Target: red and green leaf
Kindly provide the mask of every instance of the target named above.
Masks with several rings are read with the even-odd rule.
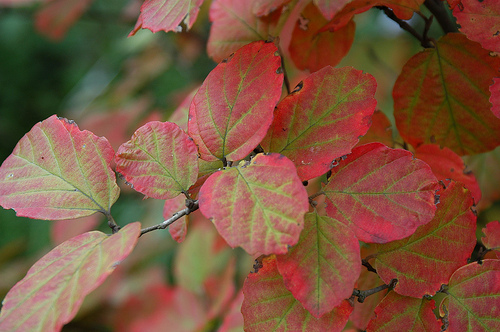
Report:
[[[329,313],[320,318],[316,318],[301,305],[286,288],[282,278],[277,269],[275,257],[267,257],[262,262],[262,267],[255,273],[249,274],[243,286],[244,299],[241,311],[243,315],[245,331],[336,331],[342,331],[347,322],[349,316],[352,311],[352,307],[348,301],[344,301]]]
[[[321,14],[316,6],[310,3],[301,14],[301,18],[296,23],[292,34],[292,38],[289,46],[290,56],[297,68],[303,70],[308,69],[312,72],[319,70],[327,65],[335,66],[346,56],[350,49],[354,39],[355,29],[355,23],[351,20],[344,26],[334,32],[324,28],[328,22]]]
[[[435,301],[426,298],[420,299],[399,295],[395,292],[389,292],[388,294],[375,309],[375,318],[371,320],[366,329],[367,332],[376,331],[390,332],[391,331],[397,332],[402,331],[424,331],[428,332],[435,331],[437,332],[441,331],[441,322],[437,320],[433,312],[435,308]]]
[[[462,34],[450,33],[441,38],[432,49],[427,49],[411,58],[405,65],[395,84],[393,93],[396,124],[401,135],[406,141],[416,147],[424,143],[435,143],[448,147],[459,155],[475,154],[491,150],[500,144],[500,120],[492,114],[489,99],[489,87],[500,66],[500,59],[492,56],[477,43],[470,41]]]
[[[491,112],[498,118],[500,118],[500,78],[496,77],[492,79],[494,83],[489,88],[491,95],[489,100],[492,105]]]
[[[487,224],[486,226],[487,227],[482,229],[482,231],[485,235],[485,237],[482,237],[481,240],[485,247],[489,249],[494,249],[496,252],[497,257],[500,258],[500,222],[498,221],[492,221]]]
[[[179,26],[182,22],[189,30],[196,20],[200,7],[204,0],[145,0],[141,8],[141,13],[134,29],[129,36],[134,35],[140,28],[144,29],[148,29],[155,33],[162,30],[166,32],[173,31],[179,32],[183,29]]]
[[[449,331],[471,331],[500,331],[500,260],[489,260],[483,260],[481,264],[476,263],[472,263],[462,267],[453,273],[450,279],[448,291],[449,295],[442,304],[446,305],[448,309]]]
[[[376,269],[383,282],[388,283],[393,279],[398,279],[398,283],[394,289],[398,294],[420,298],[425,295],[434,295],[440,288],[442,284],[447,284],[452,273],[458,268],[466,264],[476,244],[476,217],[471,209],[473,202],[470,192],[459,183],[452,182],[447,188],[440,193],[440,202],[437,206],[436,214],[433,220],[427,224],[419,227],[414,234],[407,238],[378,246],[378,252],[376,256]]]
[[[301,233],[298,243],[290,249],[286,255],[277,256],[277,267],[283,278],[286,287],[294,296],[314,317],[319,318],[333,310],[352,294],[352,290],[361,270],[361,263],[359,243],[353,232],[345,225],[331,218],[324,216],[320,216],[316,213],[308,213],[304,219],[304,229]]]
[[[427,224],[433,217],[436,209],[434,195],[439,186],[429,166],[421,161],[414,159],[411,153],[405,150],[397,149],[391,149],[379,143],[371,143],[353,149],[353,152],[332,169],[332,174],[327,185],[323,188],[327,204],[326,211],[329,216],[342,222],[352,228],[359,240],[369,243],[383,243],[400,239],[408,236],[414,233],[418,226]]]
[[[212,2],[210,9],[210,20],[212,23],[207,48],[207,53],[214,61],[219,62],[228,57],[231,53],[235,52],[252,41],[267,40],[269,36],[275,36],[274,30],[278,22],[280,15],[280,11],[275,11],[268,15],[259,17],[253,13],[254,8],[260,9],[258,4],[254,4],[254,1],[226,0],[218,0]]]
[[[297,168],[297,172],[301,180],[308,180],[323,174],[330,170],[335,159],[351,152],[352,147],[358,142],[359,136],[363,135],[368,131],[371,116],[374,111],[376,104],[374,97],[376,86],[374,78],[350,67],[334,68],[328,66],[312,74],[299,84],[293,92],[279,103],[275,112],[275,118],[267,135],[261,144],[264,150],[283,154],[292,160]]]
[[[12,288],[4,299],[2,310],[0,314],[0,331],[58,331],[75,316],[86,295],[99,286],[121,261],[127,257],[134,247],[140,234],[140,223],[133,223],[126,226],[117,233],[111,236],[96,231],[83,234],[73,238],[58,246],[34,264],[25,277]]]
[[[170,199],[188,191],[189,187],[196,182],[198,173],[198,158],[196,146],[183,130],[173,123],[153,121],[148,123],[137,130],[129,141],[121,145],[116,154],[117,171],[124,177],[126,181],[132,184],[134,189],[150,197],[161,199]]]
[[[500,52],[500,3],[495,0],[461,0],[459,6],[454,7],[453,14],[457,18],[457,23],[461,26],[460,31],[464,33],[468,39],[478,42],[486,49],[497,52]]]
[[[283,76],[280,69],[281,61],[275,45],[261,41],[246,45],[225,61],[219,64],[207,77],[193,99],[190,109],[188,126],[190,135],[198,146],[201,159],[209,161],[218,159],[236,161],[242,159],[254,149],[264,137],[273,119],[273,111],[281,95]]]
[[[481,198],[481,191],[475,177],[471,171],[467,170],[462,159],[456,153],[445,147],[441,149],[438,145],[432,144],[426,144],[418,147],[415,151],[415,157],[424,161],[430,166],[434,174],[438,180],[442,180],[451,179],[464,184],[466,188],[470,190],[475,203],[479,202]]]
[[[117,199],[119,195],[119,189],[116,183],[115,175],[110,166],[114,155],[113,149],[105,138],[96,136],[87,130],[81,131],[74,122],[53,115],[49,118],[37,124],[19,141],[11,155],[5,160],[0,168],[0,205],[6,209],[14,209],[18,216],[40,219],[57,220],[76,218],[90,215],[96,212],[109,213],[111,206]]]
[[[214,173],[206,180],[199,193],[199,203],[200,209],[204,216],[212,220],[220,234],[228,243],[232,247],[240,246],[249,253],[278,254],[285,254],[288,250],[288,246],[294,245],[298,242],[300,233],[303,228],[303,216],[308,210],[308,197],[305,189],[295,172],[295,168],[292,162],[282,155],[276,154],[263,155],[258,153],[249,163],[242,161],[239,166],[230,168]]]

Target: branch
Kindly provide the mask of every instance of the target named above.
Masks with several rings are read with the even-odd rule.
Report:
[[[195,200],[186,200],[186,208],[173,214],[170,218],[159,224],[142,229],[141,232],[140,236],[141,236],[146,233],[159,229],[164,229],[166,228],[177,220],[184,216],[189,214],[195,211],[199,208],[198,200],[194,201]]]
[[[388,7],[382,6],[375,7],[383,11],[387,17],[388,17],[395,22],[404,30],[408,32],[414,36],[415,38],[419,40],[423,48],[432,48],[433,46],[429,40],[424,36],[417,32],[413,27],[403,20],[399,19]]]
[[[425,0],[424,4],[434,16],[445,33],[449,33],[458,32],[458,28],[456,24],[452,21],[442,1],[440,0]]]
[[[366,267],[368,271],[372,272],[377,274],[377,270],[374,268],[373,267],[367,260],[371,258],[365,259],[367,258],[363,259],[362,260],[362,265]]]
[[[397,279],[392,279],[390,283],[387,286],[386,284],[367,290],[360,290],[354,289],[352,295],[353,298],[354,296],[358,297],[358,301],[359,303],[363,303],[366,298],[367,297],[383,290],[387,289],[391,289],[395,287],[398,281]]]

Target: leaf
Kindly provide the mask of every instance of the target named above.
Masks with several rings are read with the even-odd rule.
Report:
[[[264,137],[272,121],[274,109],[281,95],[283,76],[280,69],[281,62],[275,44],[262,42],[252,43],[243,47],[226,61],[221,63],[209,74],[196,94],[190,107],[188,127],[190,135],[198,146],[201,159],[209,161],[220,159],[235,161],[242,159],[254,149]]]
[[[320,216],[316,213],[308,213],[305,217],[305,224],[298,243],[290,249],[286,255],[277,256],[277,267],[283,278],[285,286],[304,307],[316,318],[320,318],[331,311],[352,295],[352,290],[361,270],[361,263],[359,243],[355,235],[348,227],[333,219],[325,216]]]
[[[166,32],[173,31],[178,32],[182,31],[181,22],[187,27],[188,31],[196,20],[200,7],[204,0],[145,0],[141,7],[141,13],[134,29],[129,36],[134,35],[140,28],[144,29],[148,29],[154,33],[162,30]]]
[[[242,161],[239,166],[230,168],[214,173],[206,181],[199,192],[199,207],[204,216],[212,220],[218,231],[231,247],[240,246],[249,253],[282,254],[288,252],[288,246],[295,245],[298,241],[300,233],[303,228],[303,217],[309,208],[307,192],[295,172],[295,168],[291,161],[279,154],[259,154],[251,160],[249,164]]]
[[[375,309],[375,313],[376,317],[369,322],[366,332],[377,331],[381,331],[385,332],[392,331],[424,331],[428,332],[432,331],[441,332],[441,324],[436,318],[433,312],[435,305],[434,300],[424,298],[420,299],[400,295],[395,292],[389,292],[388,294]]]
[[[241,309],[244,298],[242,290],[240,291],[232,303],[229,311],[224,318],[222,323],[218,330],[220,332],[238,332],[243,331],[244,322],[243,317],[241,313]]]
[[[183,242],[187,233],[187,228],[189,215],[186,215],[175,221],[173,224],[168,226],[169,233],[175,241],[179,243]],[[186,208],[185,203],[187,197],[180,195],[176,197],[165,201],[163,209],[163,218],[166,220],[171,217],[177,212],[182,210]]]
[[[17,215],[35,219],[57,220],[75,218],[91,215],[96,212],[109,213],[111,206],[118,198],[119,192],[114,173],[110,167],[114,152],[108,141],[102,137],[98,137],[86,130],[80,131],[77,125],[73,122],[54,115],[37,124],[19,141],[11,155],[5,160],[0,168],[0,205],[6,209],[14,209]]]
[[[73,237],[92,230],[98,226],[101,220],[102,215],[98,214],[94,214],[89,216],[77,219],[78,220],[61,220],[55,221],[51,223],[51,229],[50,234],[52,242],[56,245],[58,245]]]
[[[355,23],[351,20],[345,26],[334,32],[324,28],[327,22],[313,3],[310,3],[301,14],[300,18],[295,25],[289,47],[290,56],[297,68],[303,70],[308,69],[312,72],[317,71],[328,65],[335,66],[346,56],[350,49],[354,39],[355,29]]]
[[[54,40],[61,40],[70,28],[92,4],[93,0],[52,0],[50,1],[46,1],[41,8],[36,14],[35,19],[35,25],[37,30],[44,35]]]
[[[358,140],[358,137],[365,134],[369,128],[370,118],[374,111],[376,104],[374,97],[376,86],[374,78],[350,67],[334,68],[328,66],[308,76],[294,91],[279,103],[275,112],[275,118],[267,135],[261,143],[264,150],[283,154],[292,160],[297,168],[298,176],[304,181],[326,173],[332,166],[333,160],[349,153]]]
[[[468,40],[462,34],[450,33],[441,38],[433,49],[427,49],[411,58],[405,65],[395,84],[393,93],[396,124],[401,135],[406,141],[416,147],[424,143],[435,143],[449,148],[460,155],[475,154],[491,150],[500,144],[500,120],[490,112],[489,87],[500,66],[500,59],[493,57],[477,43]]]
[[[318,319],[314,317],[305,309],[301,305],[286,288],[276,266],[276,259],[273,257],[267,257],[262,261],[263,267],[258,272],[249,274],[243,286],[244,299],[241,310],[244,320],[245,332],[260,331],[328,331],[334,332],[341,331],[346,324],[349,316],[352,311],[352,306],[346,301],[329,313]]]
[[[427,224],[419,227],[414,234],[405,239],[377,246],[378,252],[376,256],[376,269],[382,280],[387,284],[394,278],[398,279],[398,283],[394,289],[398,294],[420,298],[425,295],[434,295],[440,288],[442,284],[447,284],[450,277],[455,270],[465,264],[470,256],[476,244],[476,217],[471,209],[473,202],[470,192],[459,183],[451,182],[449,186],[440,193],[440,200],[434,219]]]
[[[451,179],[463,183],[466,188],[470,190],[476,204],[481,198],[481,192],[475,177],[471,171],[467,170],[462,159],[456,154],[446,147],[442,149],[437,145],[433,144],[426,144],[418,147],[415,151],[415,157],[427,163],[431,168],[438,180],[442,180]]]
[[[449,297],[444,300],[448,302],[449,320],[449,331],[496,331],[500,330],[500,316],[499,312],[500,304],[500,260],[489,260],[483,260],[482,264],[474,263],[469,264],[460,268],[451,276],[448,289]]]
[[[483,48],[500,53],[500,2],[493,0],[484,0],[480,1],[476,0],[461,0],[460,5],[454,8],[453,13],[457,20],[457,23],[461,26],[460,31],[464,33],[467,37],[469,39],[480,43]]]
[[[259,17],[268,15],[272,12],[276,11],[279,8],[291,1],[292,0],[254,0],[253,2],[253,6],[252,13],[257,16]]]
[[[187,132],[188,130],[188,122],[189,108],[194,97],[199,88],[194,89],[186,96],[178,107],[174,111],[169,118],[169,122],[172,122],[178,125],[182,129]]]
[[[371,125],[367,133],[363,137],[359,138],[358,146],[373,142],[378,142],[383,144],[389,147],[393,147],[394,143],[392,136],[392,126],[386,115],[380,110],[375,110],[371,119]]]
[[[71,239],[58,246],[34,264],[25,277],[10,290],[3,302],[3,307],[0,313],[0,331],[58,331],[75,316],[86,295],[99,286],[121,261],[127,257],[134,247],[140,234],[140,223],[133,223],[127,225],[117,233],[111,236],[96,231],[82,234]]]
[[[498,118],[500,118],[500,78],[495,77],[493,80],[494,82],[489,88],[491,95],[489,100],[492,105],[491,112]]]
[[[413,234],[418,226],[427,224],[433,217],[436,209],[434,201],[434,195],[439,186],[429,166],[423,162],[413,158],[411,153],[405,150],[397,149],[391,149],[379,143],[371,143],[353,149],[353,153],[331,170],[332,174],[327,185],[323,188],[327,204],[326,211],[329,216],[342,222],[352,228],[360,241],[371,243],[383,243],[403,238]]]
[[[154,121],[146,124],[138,129],[129,141],[121,145],[116,154],[115,160],[117,165],[116,170],[123,175],[126,181],[132,184],[134,189],[150,197],[161,199],[170,199],[187,192],[190,186],[196,182],[198,173],[197,154],[196,146],[183,130],[173,123]]]
[[[348,4],[352,0],[314,0],[314,4],[318,7],[324,17],[328,20],[329,20],[333,19],[336,13],[340,12],[340,10],[342,10],[344,6]]]
[[[485,235],[485,237],[482,237],[481,240],[485,247],[489,249],[495,249],[496,251],[496,255],[499,259],[500,257],[500,222],[498,221],[492,221],[487,224],[486,226],[487,227],[482,229],[482,231]]]
[[[280,15],[280,11],[274,11],[270,15],[259,17],[253,14],[255,1],[228,0],[218,0],[212,2],[209,14],[212,25],[210,31],[207,47],[207,53],[214,61],[219,62],[246,45],[251,42],[261,40],[267,40],[269,36],[275,36],[274,30],[278,22]]]

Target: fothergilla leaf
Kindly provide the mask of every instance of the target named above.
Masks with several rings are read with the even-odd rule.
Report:
[[[32,266],[25,277],[13,287],[5,297],[0,315],[0,331],[58,331],[75,316],[86,295],[102,284],[107,277],[121,261],[127,257],[135,246],[141,230],[139,223],[133,223],[124,227],[117,233],[110,236],[97,231],[85,233],[66,241],[51,251]]]
[[[493,83],[489,88],[491,95],[489,100],[492,105],[491,112],[498,118],[500,118],[500,78],[496,77],[494,78],[493,79]]]
[[[198,173],[198,158],[196,146],[183,130],[173,123],[153,121],[146,124],[138,129],[129,141],[121,145],[116,154],[117,172],[123,175],[127,182],[133,184],[134,189],[148,196],[159,199],[171,199],[188,190],[196,181]]]
[[[99,137],[88,131],[81,131],[74,122],[53,116],[37,124],[19,141],[11,155],[6,159],[0,168],[0,205],[6,209],[13,208],[19,216],[40,219],[57,220],[75,218],[91,215],[96,212],[109,213],[111,206],[117,199],[119,195],[119,189],[116,183],[115,175],[110,166],[114,152],[108,141],[104,137]]]
[[[356,281],[360,273],[361,263],[359,243],[353,232],[345,225],[331,218],[324,216],[320,216],[316,213],[308,213],[305,217],[305,224],[298,243],[290,249],[289,254],[276,256],[278,269],[283,278],[286,287],[294,296],[314,317],[319,318],[331,311],[337,306],[341,305],[342,301],[350,297]]]
[[[420,160],[414,159],[411,153],[405,150],[397,149],[391,149],[379,143],[371,143],[353,149],[353,152],[332,169],[332,175],[328,183],[323,189],[326,196],[327,205],[326,210],[329,216],[344,223],[352,228],[359,240],[370,243],[383,243],[403,238],[413,234],[418,226],[428,223],[433,217],[436,209],[435,202],[435,192],[439,187],[438,183],[429,166]]]
[[[498,221],[492,221],[487,224],[486,226],[487,227],[482,229],[482,231],[485,235],[485,237],[482,237],[481,240],[485,246],[486,248],[495,250],[496,252],[497,257],[500,258],[500,222]]]
[[[454,272],[450,279],[448,291],[449,295],[440,306],[443,310],[443,303],[448,308],[449,332],[456,331],[473,332],[480,331],[500,331],[500,260],[486,259],[479,264],[476,262],[463,266]]]
[[[201,158],[208,161],[220,159],[225,159],[235,161],[242,159],[256,147],[264,137],[273,119],[273,111],[281,95],[283,76],[280,69],[281,62],[274,44],[261,41],[249,44],[241,48],[232,56],[218,65],[208,76],[194,97],[190,108],[188,126],[189,134],[198,146]]]
[[[334,68],[328,66],[312,74],[297,86],[296,90],[279,103],[275,112],[275,118],[267,135],[261,144],[264,150],[283,154],[294,162],[299,176],[303,181],[326,173],[332,166],[333,160],[351,152],[352,147],[358,142],[358,138],[367,132],[370,124],[370,119],[376,107],[376,101],[374,97],[376,86],[375,80],[371,75],[363,73],[350,67]]]
[[[199,192],[199,207],[204,216],[212,220],[221,235],[231,247],[240,246],[249,253],[282,254],[288,252],[288,246],[297,244],[303,225],[303,218],[309,207],[307,192],[296,174],[294,164],[284,156],[277,154],[264,155],[259,153],[248,163],[242,161],[239,166],[219,171],[211,175],[205,182]]]
[[[398,283],[394,289],[397,293],[408,296],[419,297],[426,295],[434,295],[440,288],[442,284],[447,284],[452,273],[467,262],[476,244],[476,218],[471,209],[473,202],[470,192],[459,183],[453,182],[443,191],[439,191],[440,199],[435,216],[431,222],[418,228],[414,234],[405,239],[377,246],[376,267],[378,274],[386,284],[393,279],[398,279]],[[439,269],[439,273],[434,272]]]
[[[273,256],[263,259],[261,268],[255,273],[250,273],[245,281],[243,287],[244,299],[241,310],[244,320],[244,327],[246,332],[275,331],[332,331],[330,332],[342,331],[347,322],[348,318],[352,311],[352,306],[348,301],[344,301],[330,312],[324,315],[320,318],[316,318],[309,313],[293,296],[285,287],[283,280],[276,267],[276,258]]]

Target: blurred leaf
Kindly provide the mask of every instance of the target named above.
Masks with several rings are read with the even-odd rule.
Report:
[[[165,201],[163,209],[163,218],[166,220],[173,216],[177,212],[182,210],[186,208],[185,202],[187,197],[180,195],[176,197]],[[168,226],[169,232],[174,240],[179,243],[183,242],[185,238],[187,233],[187,228],[189,215],[183,216],[172,224]]]
[[[357,146],[363,145],[368,143],[377,142],[381,143],[389,147],[393,147],[394,143],[392,136],[392,127],[390,122],[385,114],[376,109],[371,119],[371,125],[368,131],[364,136],[359,139]]]
[[[259,17],[268,15],[272,12],[277,10],[277,9],[291,1],[292,0],[254,0],[253,3],[253,8],[252,13],[257,16]]]
[[[487,224],[486,226],[487,227],[482,229],[482,231],[485,235],[485,237],[482,237],[481,240],[486,248],[491,249],[495,249],[496,254],[499,259],[500,257],[500,222],[498,221],[492,221]]]
[[[75,220],[62,220],[54,221],[51,225],[51,239],[54,244],[58,245],[73,237],[92,230],[96,228],[99,224],[103,215],[98,214],[94,214],[89,216],[80,218]]]

